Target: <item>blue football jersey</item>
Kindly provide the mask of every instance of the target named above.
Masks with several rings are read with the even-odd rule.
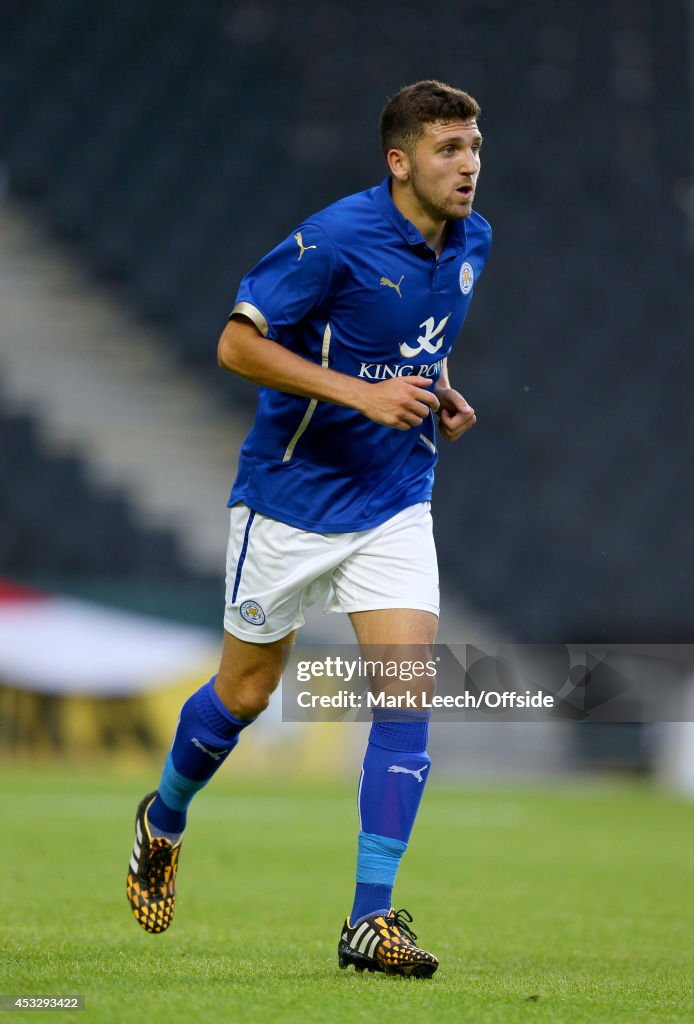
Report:
[[[477,212],[451,224],[444,250],[438,259],[415,226],[392,203],[389,177],[381,185],[343,199],[307,219],[287,239],[265,256],[241,282],[233,312],[248,317],[261,333],[310,361],[373,383],[397,376],[423,375],[435,383],[466,316],[475,285],[491,250],[491,227]],[[376,526],[407,506],[430,499],[436,460],[436,433],[433,412],[419,426],[403,431],[377,424],[356,410],[260,387],[256,421],[242,448],[228,505],[241,501],[251,508],[293,526],[320,533],[353,532]]]

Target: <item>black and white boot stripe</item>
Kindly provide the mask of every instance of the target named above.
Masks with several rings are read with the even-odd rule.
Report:
[[[348,943],[351,948],[368,958],[372,958],[375,954],[378,943],[381,937],[376,929],[371,922],[367,919],[358,926]]]
[[[132,855],[130,861],[130,866],[133,872],[137,874],[139,870],[139,864],[142,850],[141,845],[143,840],[143,836],[140,821],[138,819],[136,825],[136,832]]]

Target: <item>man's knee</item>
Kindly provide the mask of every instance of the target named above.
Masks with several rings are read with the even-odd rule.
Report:
[[[215,690],[220,699],[236,718],[243,720],[255,718],[267,708],[272,693],[279,683],[282,671],[292,645],[294,633],[280,641],[266,645],[246,643],[225,632],[223,655],[215,684]]]
[[[269,704],[271,695],[279,682],[280,674],[269,670],[250,673],[229,672],[225,675],[220,670],[215,683],[215,690],[220,699],[236,718],[243,720],[255,718],[265,710]]]

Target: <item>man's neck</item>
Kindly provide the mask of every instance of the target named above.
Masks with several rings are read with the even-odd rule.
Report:
[[[394,204],[401,214],[417,228],[426,242],[434,251],[438,258],[443,250],[447,235],[448,224],[447,220],[440,220],[432,218],[423,208],[410,189],[391,177],[391,197]]]

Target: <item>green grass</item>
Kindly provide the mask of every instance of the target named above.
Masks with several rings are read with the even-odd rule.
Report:
[[[693,973],[694,807],[639,787],[467,789],[430,786],[397,884],[396,903],[412,910],[420,940],[440,956],[441,967],[431,982],[340,972],[335,957],[339,927],[351,901],[356,822],[353,787],[305,787],[289,783],[245,785],[230,771],[196,799],[182,855],[176,918],[169,933],[154,938],[139,930],[126,904],[123,881],[132,841],[132,817],[147,780],[117,778],[89,769],[21,771],[5,764],[0,771],[2,834],[0,841],[0,993],[87,995],[87,1013],[65,1013],[49,1019],[101,1022],[157,1021],[344,1022],[391,1019],[439,1024],[649,1022],[694,1021]]]

